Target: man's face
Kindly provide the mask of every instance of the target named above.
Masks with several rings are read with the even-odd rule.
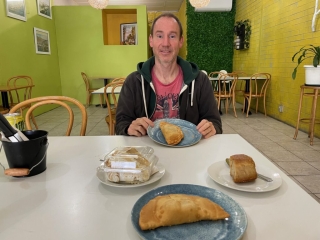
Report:
[[[183,36],[180,37],[180,30],[178,24],[174,18],[166,17],[162,17],[158,19],[154,26],[153,33],[149,37],[149,42],[155,56],[156,60],[164,64],[170,64],[176,61],[176,58],[179,52],[179,50],[183,44]]]

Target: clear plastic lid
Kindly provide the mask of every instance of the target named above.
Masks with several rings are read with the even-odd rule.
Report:
[[[156,165],[159,159],[153,154],[154,150],[150,147],[144,146],[125,146],[123,147],[118,147],[114,149],[104,157],[104,163],[98,169],[98,171],[102,171],[106,173],[107,179],[112,182],[118,182],[135,183],[148,181],[150,177],[153,169]]]

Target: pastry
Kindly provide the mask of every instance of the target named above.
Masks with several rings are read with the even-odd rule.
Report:
[[[241,183],[253,181],[257,178],[257,174],[255,166],[255,163],[251,157],[244,154],[238,154],[230,156],[229,160],[230,170],[230,174],[232,178],[235,183]]]
[[[184,135],[180,127],[176,125],[163,121],[159,124],[162,133],[168,145],[175,145],[177,144],[183,139]]]
[[[133,183],[146,182],[150,177],[154,166],[157,162],[151,162],[142,155],[138,150],[133,147],[128,147],[130,148],[125,148],[121,150],[116,151],[110,156],[105,160],[105,168],[107,179],[112,182],[118,182]]]
[[[208,199],[199,196],[182,194],[170,194],[158,196],[151,200],[144,206],[142,208],[140,212],[139,225],[142,230],[148,230],[153,229],[164,226],[169,226],[195,222],[203,220],[216,220],[228,218],[230,216],[222,207]]]

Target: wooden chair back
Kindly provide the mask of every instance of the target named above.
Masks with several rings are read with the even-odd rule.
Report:
[[[69,114],[69,120],[66,133],[66,136],[70,136],[74,121],[74,113],[72,109],[69,105],[70,105],[70,103],[75,105],[80,109],[82,118],[80,133],[80,136],[85,136],[87,123],[87,113],[85,108],[82,103],[75,99],[70,97],[62,96],[45,96],[43,97],[38,97],[29,99],[25,101],[23,101],[14,106],[10,111],[10,113],[13,113],[17,111],[27,105],[31,105],[31,106],[26,112],[25,117],[26,127],[28,130],[32,130],[32,128],[30,122],[30,116],[35,108],[47,104],[56,104],[62,106],[67,109],[67,110]]]
[[[120,78],[115,78],[111,81],[114,82],[123,82],[127,79],[123,77],[118,77]]]
[[[267,89],[269,84],[271,80],[271,74],[267,73],[256,73],[251,76],[251,77],[249,81],[249,92],[244,92],[244,97],[245,97],[244,101],[247,101],[247,116],[248,118],[250,107],[251,101],[252,99],[256,99],[256,112],[257,114],[258,106],[258,100],[259,98],[263,98],[264,106],[264,112],[266,117],[266,103],[265,101]]]
[[[22,101],[24,101],[31,98],[32,89],[34,85],[31,77],[22,75],[20,76],[14,76],[7,80],[7,86],[10,87],[15,88],[17,89],[10,90],[9,93],[9,102],[10,106],[12,106]],[[19,87],[24,86],[24,89]]]
[[[7,82],[7,86],[13,89],[9,91],[8,92],[9,104],[10,108],[11,108],[21,102],[32,98],[32,90],[34,86],[33,80],[30,76],[20,75],[19,76],[15,76],[8,79]],[[30,108],[31,104],[27,105],[24,105],[24,107],[20,109],[20,114],[22,115],[24,110]],[[34,125],[37,130],[39,128],[38,127],[33,114],[30,115],[30,116]]]
[[[83,72],[81,72],[81,75],[84,81],[86,89],[86,107],[88,107],[90,105],[92,92],[98,89],[99,88],[92,88],[90,82],[89,78],[88,78],[87,74],[86,74]],[[99,94],[100,100],[100,104],[102,108],[103,102],[103,94]]]
[[[226,74],[219,72],[218,76],[217,85],[216,90],[215,88],[214,94],[217,100],[218,108],[220,111],[221,104],[221,100],[225,100],[225,105],[226,113],[228,113],[228,109],[231,101],[232,103],[235,117],[237,117],[235,106],[235,87],[237,83],[238,79],[238,75],[233,73],[228,73]]]
[[[116,114],[117,100],[117,95],[120,93],[115,93],[115,89],[118,87],[120,87],[123,85],[124,81],[117,81],[113,82],[112,80],[112,82],[106,85],[104,89],[104,95],[106,102],[108,114],[105,119],[107,124],[109,128],[109,134],[111,135],[115,135]],[[109,98],[110,94],[113,101],[113,106],[111,103]],[[108,90],[109,87],[109,92]]]

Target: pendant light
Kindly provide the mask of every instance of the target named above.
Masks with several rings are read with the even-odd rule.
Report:
[[[210,0],[189,0],[190,4],[194,7],[196,8],[200,8],[205,7],[209,4]]]
[[[88,0],[88,3],[94,8],[99,9],[103,9],[108,5],[109,1],[110,0]]]

